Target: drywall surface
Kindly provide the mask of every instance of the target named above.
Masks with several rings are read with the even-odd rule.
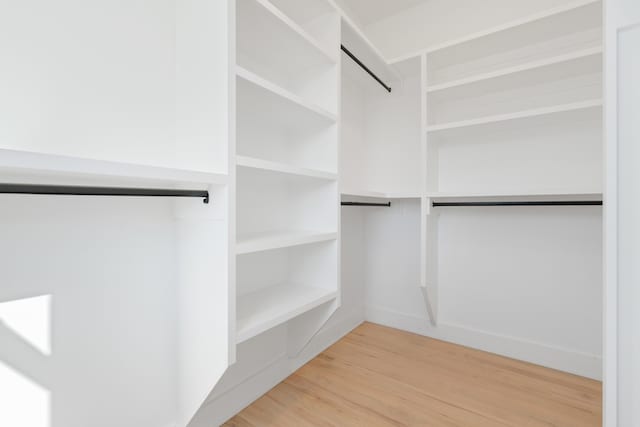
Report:
[[[162,200],[47,196],[1,196],[0,203],[0,381],[3,385],[0,389],[0,425],[9,426],[20,420],[20,427],[138,427],[175,425],[178,400],[176,330],[177,306],[175,235],[173,212],[170,202]]]
[[[470,346],[595,378],[601,378],[602,215],[599,207],[454,208],[440,209],[438,252],[438,302],[439,322],[436,328],[430,324],[419,287],[419,261],[420,205],[418,201],[395,201],[391,208],[368,211],[365,221],[366,258],[365,263],[367,320]]]

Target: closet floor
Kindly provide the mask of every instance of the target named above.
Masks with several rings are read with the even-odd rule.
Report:
[[[334,426],[466,426],[472,427],[495,426],[531,427],[536,426],[576,427],[601,426],[601,382],[515,360],[370,323],[364,323],[300,369],[225,424],[225,426],[279,427]]]

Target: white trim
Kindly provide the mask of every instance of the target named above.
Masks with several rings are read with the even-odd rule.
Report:
[[[597,355],[588,354],[570,349],[493,333],[469,328],[440,321],[437,328],[430,327],[428,319],[397,312],[377,307],[366,306],[366,320],[372,322],[441,340],[497,354],[551,368],[594,379],[600,379],[602,358]]]

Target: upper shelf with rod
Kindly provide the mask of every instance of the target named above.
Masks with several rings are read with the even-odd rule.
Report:
[[[140,164],[77,157],[7,149],[0,149],[0,170],[5,180],[24,182],[36,181],[41,182],[44,178],[49,183],[82,184],[89,181],[93,184],[117,185],[135,185],[192,186],[225,185],[228,180],[227,175],[210,172]]]
[[[565,191],[552,192],[554,191],[530,191],[532,192],[494,193],[428,193],[427,198],[433,207],[464,206],[548,206],[563,205],[567,206],[572,205],[601,205],[603,200],[603,194],[598,192],[580,191],[573,192]]]

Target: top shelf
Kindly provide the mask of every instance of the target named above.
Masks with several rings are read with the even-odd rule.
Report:
[[[48,184],[56,180],[61,184],[81,184],[87,181],[94,183],[111,183],[115,181],[125,183],[143,183],[153,185],[168,185],[178,187],[182,185],[198,185],[202,186],[217,185],[223,185],[227,183],[227,175],[202,171],[110,161],[6,149],[0,149],[0,170],[6,178],[13,176],[13,181],[27,182],[40,180],[46,176]]]
[[[449,86],[483,79],[540,67],[571,59],[577,53],[602,48],[602,16],[599,1],[589,0],[571,4],[518,22],[518,25],[500,27],[499,31],[487,32],[482,34],[431,52],[427,60],[429,85],[435,86]]]
[[[420,55],[424,54],[428,55],[438,53],[467,44],[472,43],[491,36],[508,37],[502,33],[516,30],[517,31],[532,24],[562,15],[581,11],[586,9],[601,12],[601,0],[578,0],[568,4],[530,15],[519,19],[462,37],[429,47],[395,58],[389,60],[389,64],[395,64]],[[579,22],[579,20],[568,20],[574,22]]]
[[[240,52],[247,51],[259,58],[265,55],[277,55],[276,62],[283,64],[290,64],[293,59],[302,63],[314,65],[320,63],[337,64],[337,49],[335,54],[320,43],[300,26],[268,1],[264,0],[239,0],[238,5],[238,47]],[[267,62],[272,59],[268,57]]]

